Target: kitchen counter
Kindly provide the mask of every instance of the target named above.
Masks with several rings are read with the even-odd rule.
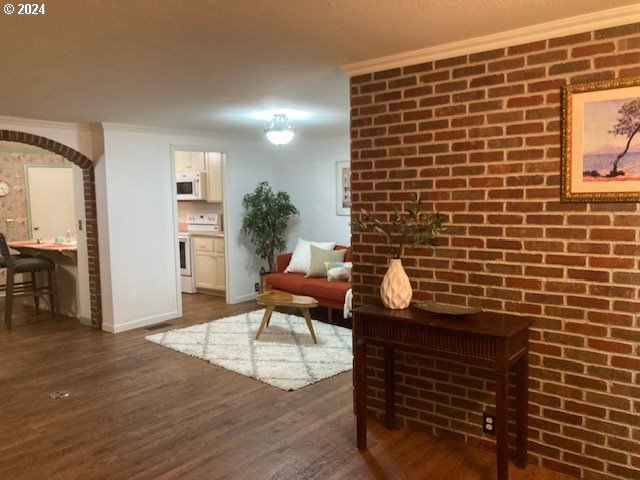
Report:
[[[27,240],[9,242],[8,244],[10,248],[17,250],[22,253],[36,255],[39,253],[48,251],[51,252],[56,252],[69,257],[76,261],[77,244],[75,241],[66,243],[56,243],[52,241],[39,241],[31,239]]]
[[[178,232],[180,235],[199,236],[215,237],[220,238],[224,238],[224,233],[222,232],[194,232],[182,231],[182,230]]]
[[[224,233],[222,232],[189,232],[189,235],[194,236],[206,236],[211,237],[224,238]]]
[[[33,239],[8,242],[9,247],[22,253],[35,256],[41,256],[54,262],[56,266],[55,272],[57,285],[58,307],[61,314],[75,318],[78,316],[78,299],[80,294],[78,284],[77,249],[77,242],[57,243],[51,240],[43,240],[39,242]],[[48,299],[45,297],[45,308],[50,308],[47,304]],[[26,303],[31,304],[32,299],[25,299]]]

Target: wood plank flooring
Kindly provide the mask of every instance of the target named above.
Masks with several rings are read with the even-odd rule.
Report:
[[[294,392],[286,392],[144,340],[150,331],[143,329],[115,335],[80,326],[76,320],[53,321],[47,313],[35,317],[25,308],[17,312],[12,331],[0,330],[0,479],[23,480],[80,479],[84,480],[155,479],[233,480],[280,479],[406,479],[489,480],[495,478],[495,453],[409,430],[388,431],[374,421],[369,422],[369,451],[357,451],[350,371]],[[184,317],[170,322],[172,329],[259,308],[254,302],[228,306],[219,298],[201,295],[184,295]],[[524,471],[510,466],[511,480],[569,480],[568,476],[531,466]],[[71,391],[71,397],[51,400],[49,393],[62,389]]]

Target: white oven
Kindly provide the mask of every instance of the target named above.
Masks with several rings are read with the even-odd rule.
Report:
[[[186,293],[196,293],[195,282],[193,268],[193,259],[190,236],[187,234],[179,234],[179,254],[180,262],[181,284],[181,292]]]
[[[193,171],[191,172],[176,172],[177,200],[181,201],[184,200],[201,200],[205,199],[206,185],[206,172]]]

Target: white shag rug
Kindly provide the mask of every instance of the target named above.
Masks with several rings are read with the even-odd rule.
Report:
[[[292,391],[352,369],[352,330],[312,320],[313,326],[318,343],[314,344],[303,317],[273,311],[269,325],[262,333],[259,340],[254,339],[264,314],[264,309],[196,325],[146,336],[147,340],[204,360],[227,369],[256,379],[282,389]]]

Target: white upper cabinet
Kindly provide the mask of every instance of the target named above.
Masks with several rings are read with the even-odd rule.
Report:
[[[177,172],[188,171],[205,171],[207,170],[205,158],[205,152],[183,151],[175,151],[175,167]]]

